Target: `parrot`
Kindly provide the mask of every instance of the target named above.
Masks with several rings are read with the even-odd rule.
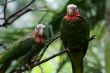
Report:
[[[60,25],[60,31],[61,35],[60,37],[63,43],[65,49],[67,49],[67,53],[70,59],[72,66],[72,73],[84,73],[83,66],[83,59],[87,51],[87,50],[89,43],[90,28],[89,25],[85,19],[81,16],[79,11],[77,5],[73,4],[69,4],[68,6],[67,4],[66,13],[65,15],[62,19]]]
[[[51,28],[50,30],[48,29],[51,27],[46,26],[43,24],[38,24],[35,28],[34,32],[25,36],[14,43],[14,45],[9,49],[1,56],[0,57],[0,65],[2,65],[2,67],[0,69],[0,73],[5,73],[8,68],[12,62],[12,61],[17,60],[23,60],[21,61],[25,60],[25,63],[30,63],[32,58],[33,58],[33,56],[37,55],[45,45],[45,40],[51,37],[52,35],[51,36],[52,32]]]

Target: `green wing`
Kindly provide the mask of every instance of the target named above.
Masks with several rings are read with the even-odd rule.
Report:
[[[8,60],[10,59],[11,60],[12,59],[13,60],[18,58],[28,53],[30,50],[32,46],[32,44],[35,44],[34,40],[32,36],[26,36],[26,37],[21,39],[16,42],[15,43],[12,47],[3,54],[0,58],[0,64],[4,63]]]

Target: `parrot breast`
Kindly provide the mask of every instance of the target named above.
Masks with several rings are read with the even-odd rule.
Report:
[[[87,44],[88,43],[89,35],[89,29],[87,24],[81,19],[77,17],[76,19],[78,20],[69,20],[63,19],[61,23],[60,30],[61,34],[61,38],[65,46],[72,49],[73,48],[78,48],[83,45],[80,44]]]

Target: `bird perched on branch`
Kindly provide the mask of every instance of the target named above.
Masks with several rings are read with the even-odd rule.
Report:
[[[13,60],[17,60],[21,59],[19,60],[24,61],[24,63],[28,63],[32,61],[30,60],[34,57],[32,56],[38,55],[38,54],[45,45],[45,40],[51,37],[52,36],[51,34],[53,33],[49,33],[53,30],[51,28],[42,24],[38,24],[35,28],[34,32],[31,34],[27,35],[24,37],[15,42],[13,46],[9,49],[1,56],[0,57],[0,65],[2,65],[2,67],[0,69],[0,73],[5,73],[8,68]]]
[[[69,4],[67,7],[67,12],[65,16],[63,18],[61,22],[60,28],[61,38],[62,41],[64,45],[65,50],[66,49],[68,49],[68,55],[70,58],[72,65],[72,67],[73,73],[83,73],[83,59],[86,53],[88,47],[89,37],[90,31],[89,26],[86,21],[85,21],[83,17],[81,17],[79,12],[77,6],[73,4]]]

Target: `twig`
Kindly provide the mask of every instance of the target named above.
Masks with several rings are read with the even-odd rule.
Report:
[[[29,7],[33,2],[34,4],[35,0],[31,0],[30,2],[20,9],[18,10],[14,13],[8,17],[6,17],[6,13],[7,3],[8,3],[10,2],[6,0],[5,1],[4,5],[3,3],[4,7],[3,14],[4,12],[4,18],[0,18],[0,20],[5,20],[4,24],[3,22],[1,26],[0,24],[0,27],[6,27],[6,26],[11,24],[16,20],[26,13],[30,11],[34,11],[35,10],[31,8]],[[37,9],[42,8],[48,7],[46,6],[42,6],[44,7],[40,7],[36,9],[38,11]],[[15,1],[16,0],[11,0],[13,1],[9,1],[11,2]]]
[[[48,40],[45,41],[48,42],[54,38],[56,37],[59,38],[61,34],[60,33],[60,32],[57,33],[56,34],[52,36],[53,37]]]
[[[40,61],[35,61],[37,62],[31,65],[31,69],[36,66],[38,66],[54,58],[58,56],[67,52],[66,48],[65,50],[62,51],[49,57],[45,59]],[[27,70],[26,68],[24,69],[20,70],[22,69],[14,70],[11,72],[23,72]]]
[[[6,12],[7,4],[7,0],[5,0],[4,8],[3,12],[4,14],[4,19],[6,23]]]
[[[30,2],[22,8],[20,9],[16,12],[8,17],[7,19],[8,21],[11,17],[12,18],[24,10],[32,4],[35,0],[31,0],[31,2]]]
[[[30,11],[32,11],[32,9],[27,9],[25,10],[21,13],[17,14],[15,18],[9,22],[7,23],[10,24],[12,23],[19,18],[26,13]]]
[[[10,1],[6,2],[8,3],[16,1],[17,0],[12,0]],[[0,6],[5,5],[7,3],[2,3],[1,5],[0,3]]]
[[[65,53],[66,52],[68,51],[66,49],[58,53],[51,56],[50,57],[40,61],[33,65],[32,68],[39,65],[44,63],[60,55]]]
[[[33,3],[34,3],[35,0],[32,0],[22,8],[17,11],[8,17],[7,18],[6,20],[5,18],[5,22],[1,25],[0,26],[0,27],[4,27],[11,24],[12,23],[17,19],[26,13],[30,11],[32,11],[32,9],[31,8],[27,8]],[[4,8],[4,10],[5,10],[5,9]],[[13,19],[12,20],[12,18],[13,18]]]

